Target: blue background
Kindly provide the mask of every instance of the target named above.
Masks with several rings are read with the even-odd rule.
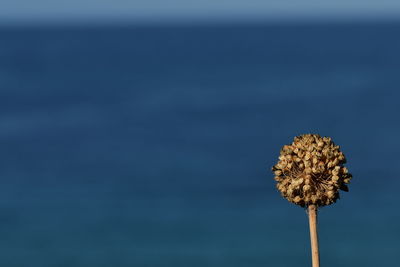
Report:
[[[173,267],[200,266],[310,266],[308,222],[305,211],[281,198],[276,189],[270,168],[276,162],[281,146],[291,142],[295,134],[314,133],[329,136],[341,147],[348,159],[348,169],[355,175],[349,190],[337,204],[321,209],[319,219],[321,259],[323,266],[395,266],[398,261],[399,216],[397,203],[398,189],[399,111],[400,61],[400,22],[364,22],[333,23],[235,23],[186,26],[182,24],[171,25],[57,26],[1,26],[0,31],[0,233],[1,266],[20,266],[169,266]]]

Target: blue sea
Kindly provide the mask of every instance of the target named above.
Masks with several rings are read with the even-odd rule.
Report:
[[[281,146],[290,143],[294,136],[305,133],[317,133],[330,137],[340,145],[348,160],[347,166],[354,176],[348,193],[344,192],[336,204],[321,209],[319,213],[319,235],[322,266],[362,267],[397,266],[400,247],[399,176],[400,124],[400,22],[342,23],[297,23],[190,25],[38,26],[0,27],[0,265],[6,267],[262,267],[311,266],[307,215],[305,210],[286,201],[277,192],[270,168],[276,162]]]

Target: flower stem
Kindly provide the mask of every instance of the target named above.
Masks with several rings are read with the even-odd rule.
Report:
[[[320,267],[319,260],[318,237],[317,228],[317,207],[314,205],[309,205],[308,208],[309,223],[310,231],[311,246],[312,258],[312,267]]]

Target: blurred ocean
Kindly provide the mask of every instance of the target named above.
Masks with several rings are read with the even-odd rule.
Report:
[[[340,202],[320,210],[319,227],[322,266],[397,266],[400,247],[399,208],[396,202],[400,185],[397,153],[400,148],[399,100],[400,96],[400,23],[334,24],[219,25],[207,26],[1,27],[0,33],[0,265],[10,267],[73,267],[129,266],[142,267],[259,267],[310,266],[309,232],[306,212],[281,198],[277,191],[270,169],[277,159],[280,147],[292,141],[293,136],[310,132],[333,137],[348,158],[348,167],[354,176],[349,193],[343,193]]]

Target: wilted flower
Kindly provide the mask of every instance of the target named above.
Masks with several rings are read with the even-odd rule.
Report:
[[[340,150],[339,146],[335,145],[329,137],[324,137],[314,134],[306,134],[294,138],[293,144],[283,146],[281,150],[278,163],[272,169],[275,175],[275,179],[277,182],[277,188],[288,201],[303,207],[313,204],[317,206],[323,206],[333,204],[339,197],[339,190],[348,191],[347,185],[350,181],[352,177],[347,168],[343,166],[346,162],[345,156]]]

